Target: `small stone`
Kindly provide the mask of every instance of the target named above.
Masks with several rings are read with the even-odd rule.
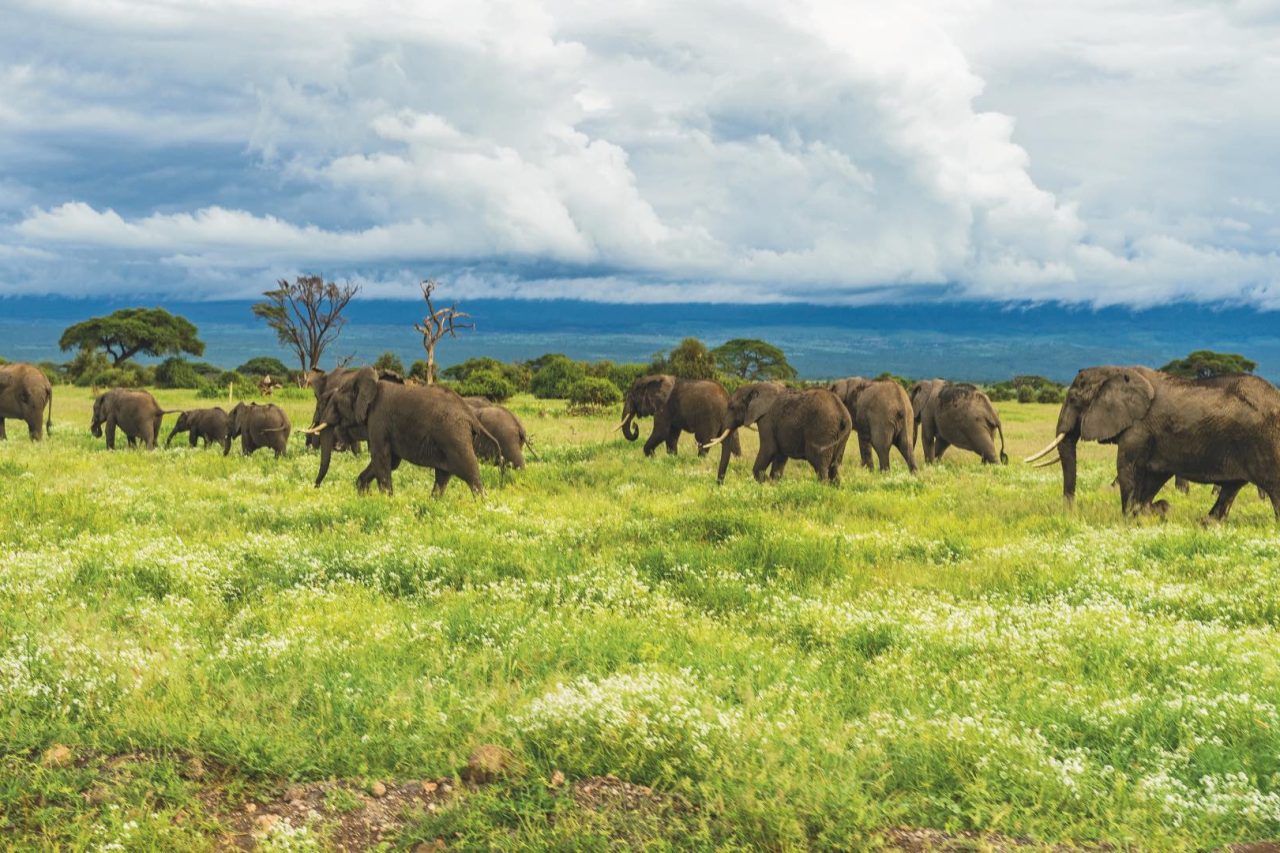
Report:
[[[74,757],[72,750],[67,746],[59,744],[55,744],[48,749],[42,754],[41,763],[45,768],[58,768],[63,767],[71,763]]]
[[[565,776],[562,771],[556,768],[551,775],[549,785],[554,788],[558,788],[564,785],[565,781]]]
[[[268,833],[280,820],[279,816],[272,814],[264,814],[255,819],[255,825],[259,833]]]
[[[474,784],[488,784],[507,776],[512,772],[516,764],[516,757],[510,750],[498,745],[488,744],[479,747],[471,755],[463,772],[463,778]]]
[[[250,802],[246,803],[244,808],[245,812],[251,814],[257,811],[257,804]]]
[[[422,793],[426,794],[430,794],[435,792],[439,786],[435,781],[423,781],[421,784]]]
[[[202,760],[198,757],[192,757],[186,764],[184,771],[187,778],[193,780],[199,780],[203,779],[207,772]]]
[[[376,798],[381,798],[385,796],[387,792],[386,785],[379,781],[374,781],[369,788],[369,793]]]

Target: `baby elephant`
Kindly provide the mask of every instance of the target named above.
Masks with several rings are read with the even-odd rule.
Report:
[[[497,440],[497,445],[483,434],[477,433],[475,437],[475,448],[477,457],[486,461],[520,470],[524,468],[525,463],[523,450],[527,447],[532,455],[534,450],[529,440],[523,424],[513,412],[482,397],[468,397],[463,398],[473,410],[487,432]]]
[[[728,409],[728,425],[731,430],[758,424],[760,447],[753,468],[753,474],[758,481],[764,482],[766,468],[773,466],[769,476],[774,479],[781,477],[788,459],[806,459],[813,468],[820,482],[839,483],[839,471],[854,421],[837,394],[825,389],[791,390],[778,383],[762,382],[742,386],[731,396]],[[723,447],[717,481],[723,482],[731,454],[726,443]],[[703,445],[709,447],[725,441],[726,434]]]
[[[229,439],[240,438],[242,453],[249,456],[259,448],[270,447],[278,458],[285,455],[289,436],[291,431],[291,423],[283,410],[274,404],[261,405],[256,403],[238,403],[229,414],[230,426]]]
[[[222,445],[224,457],[229,453],[231,445],[231,430],[230,419],[227,413],[219,407],[189,410],[182,412],[167,438],[164,446],[169,447],[174,436],[180,433],[189,432],[189,445],[194,448],[201,439],[206,449],[211,443]]]

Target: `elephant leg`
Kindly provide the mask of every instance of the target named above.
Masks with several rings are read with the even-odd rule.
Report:
[[[1138,473],[1136,464],[1122,452],[1117,454],[1117,473],[1115,481],[1120,491],[1122,514],[1132,514],[1135,510],[1135,498],[1137,491],[1137,481]]]
[[[35,412],[34,416],[28,418],[26,421],[28,428],[29,436],[32,441],[38,441],[42,439],[43,435],[43,408]]]
[[[914,450],[912,446],[910,431],[904,427],[898,433],[895,440],[895,445],[902,456],[910,472],[914,475],[918,470],[918,466],[914,456]]]
[[[367,493],[369,488],[369,484],[374,480],[376,475],[373,470],[373,464],[371,461],[368,466],[359,473],[356,483],[358,493],[363,494]]]
[[[652,433],[645,443],[643,449],[645,457],[652,457],[658,446],[668,439],[669,427],[661,417],[656,417]]]
[[[232,445],[232,439],[228,436],[222,440],[223,452],[224,457],[228,456]]]
[[[448,471],[442,468],[436,469],[435,480],[432,492],[432,496],[437,498],[443,495],[449,482],[453,475]]]
[[[777,481],[783,478],[788,461],[788,458],[784,455],[777,455],[772,464],[770,472],[770,481]]]
[[[766,477],[765,472],[773,460],[773,455],[771,451],[762,445],[759,450],[752,469],[753,477],[759,482],[763,483]]]
[[[7,436],[4,419],[0,417],[0,440],[7,440]]]
[[[806,447],[806,459],[814,470],[819,482],[827,482],[830,469],[830,463],[825,452],[810,447]]]
[[[1218,497],[1205,520],[1211,522],[1220,522],[1225,521],[1236,497],[1247,481],[1231,481],[1221,485],[1221,490]]]
[[[871,445],[869,436],[866,432],[859,431],[858,436],[860,463],[863,467],[869,470],[873,470],[873,466],[871,456]]]
[[[129,448],[136,448],[137,444],[137,438],[135,435],[126,432],[127,441]]]
[[[677,455],[678,444],[681,433],[680,428],[672,427],[665,438],[666,451],[668,455]],[[706,450],[699,447],[699,455],[702,456],[706,454]]]
[[[1271,502],[1273,509],[1273,513],[1276,521],[1280,523],[1280,480],[1275,480],[1267,483],[1258,485],[1258,489],[1266,495]]]
[[[198,435],[193,431],[189,433],[189,444],[190,448],[196,448],[198,441]],[[206,438],[205,443],[207,447],[208,442]]]
[[[1175,478],[1175,489],[1182,494],[1188,494],[1190,490],[1190,486],[1189,481],[1179,476]]]
[[[1257,488],[1257,493],[1260,500],[1265,500],[1269,499],[1269,495],[1266,489],[1265,490],[1263,486],[1259,485],[1255,488]]]
[[[1157,513],[1162,517],[1166,514],[1169,506],[1168,502],[1163,500],[1155,501],[1156,496],[1173,475],[1148,471],[1141,471],[1138,479],[1136,501],[1138,511],[1148,509]]]
[[[921,435],[923,442],[923,453],[926,464],[932,464],[936,461],[935,448],[935,441],[936,437],[933,425],[930,422],[926,421],[921,424]]]
[[[108,417],[105,429],[105,438],[107,450],[115,450],[115,445],[116,429],[117,425],[114,417]]]
[[[935,444],[933,450],[933,458],[935,463],[939,462],[947,449],[951,446],[950,443],[939,437],[935,439]]]

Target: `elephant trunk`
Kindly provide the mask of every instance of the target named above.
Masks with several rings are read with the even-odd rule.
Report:
[[[336,429],[330,428],[323,431],[317,437],[321,453],[321,461],[314,487],[320,487],[327,475],[337,438]]]
[[[635,412],[629,399],[624,406],[623,419],[620,425],[621,430],[626,440],[633,442],[637,440],[639,436],[639,429],[634,423]]]
[[[1077,451],[1078,433],[1070,436],[1059,445],[1059,451],[1063,475],[1063,494],[1067,505],[1074,505],[1077,471]]]
[[[721,456],[718,468],[717,477],[717,482],[723,484],[731,456],[734,455],[737,433],[736,429],[730,434],[730,440],[721,442]]]

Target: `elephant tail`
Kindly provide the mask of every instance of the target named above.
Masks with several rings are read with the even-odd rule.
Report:
[[[484,426],[476,416],[472,413],[471,420],[471,424],[474,435],[485,438],[494,445],[497,461],[503,476],[505,479],[505,472],[506,460],[502,453],[500,444],[497,440]]]
[[[539,455],[531,441],[527,435],[523,435],[523,440],[524,446],[529,452],[531,457],[535,459],[539,459]]]
[[[51,384],[50,386],[49,395],[47,404],[48,410],[46,425],[46,433],[51,434],[52,428],[52,417],[53,395],[53,389]]]
[[[995,427],[1000,437],[1000,448],[999,457],[1001,464],[1008,465],[1008,457],[1005,448],[1005,441],[1001,422],[997,419],[995,423]]]

